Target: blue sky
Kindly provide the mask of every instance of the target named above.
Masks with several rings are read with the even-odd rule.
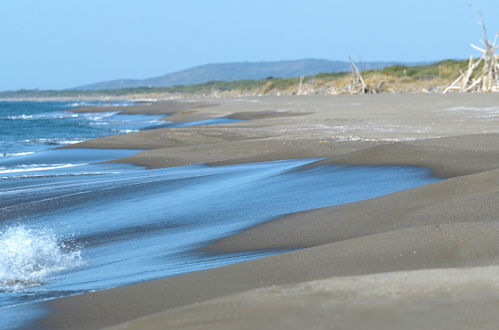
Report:
[[[482,10],[492,38],[499,29],[499,0],[351,0],[347,1],[327,0],[103,0],[1,0],[0,5],[1,18],[0,90],[27,88],[66,88],[94,82],[123,78],[147,78],[205,63],[319,58],[346,60],[350,54],[354,60],[377,61],[393,60],[402,61],[429,61],[450,58],[465,58],[474,53],[469,46],[470,42],[478,43],[481,36],[477,13],[467,6],[467,2]]]

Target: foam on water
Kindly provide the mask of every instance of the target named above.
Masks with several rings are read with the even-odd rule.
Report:
[[[21,225],[9,227],[0,233],[0,291],[18,291],[24,288],[42,284],[52,274],[70,268],[75,267],[82,264],[81,253],[77,247],[70,247],[58,239],[55,233],[48,229],[35,229],[26,227]]]
[[[33,152],[20,152],[16,153],[0,153],[0,158],[11,157],[16,157],[28,155],[35,153]]]
[[[27,172],[41,171],[57,169],[81,166],[87,164],[72,164],[68,163],[70,164],[37,164],[23,165],[19,165],[13,168],[9,168],[1,167],[0,165],[0,174],[14,173]]]
[[[118,111],[113,111],[115,112],[110,112],[92,113],[83,113],[79,115],[81,116],[88,120],[95,121],[110,117],[115,115],[119,113]]]
[[[57,111],[55,112],[51,112],[28,115],[30,114],[11,115],[13,116],[0,117],[1,119],[14,120],[44,120],[55,119],[76,118],[80,117],[80,118],[93,121],[101,120],[102,119],[113,116],[119,113],[118,111],[103,112],[97,113],[81,113],[61,112]]]
[[[111,174],[118,174],[121,172],[75,172],[77,173],[73,173],[51,174],[36,174],[30,175],[8,176],[4,176],[0,177],[1,180],[8,180],[23,179],[44,178],[70,177],[77,176],[93,176]]]
[[[80,115],[76,114],[67,112],[51,112],[47,113],[35,114],[31,115],[25,114],[3,117],[1,118],[3,119],[14,120],[41,120],[54,119],[75,118],[79,116]]]
[[[85,141],[82,139],[76,139],[52,138],[54,139],[48,138],[40,138],[36,139],[27,139],[19,141],[17,142],[26,143],[41,143],[49,145],[61,145],[74,144],[79,143]]]
[[[123,101],[119,102],[107,102],[103,103],[101,102],[97,102],[93,101],[95,102],[75,102],[68,105],[68,107],[75,108],[87,107],[91,106],[108,107],[125,106],[129,106],[134,105],[134,102]]]

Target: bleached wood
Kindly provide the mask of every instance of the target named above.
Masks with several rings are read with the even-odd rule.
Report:
[[[462,92],[484,92],[499,91],[499,55],[495,54],[499,33],[495,35],[492,45],[487,37],[488,35],[486,26],[482,14],[479,10],[480,19],[479,23],[482,28],[483,36],[481,42],[485,45],[485,49],[472,44],[471,45],[472,48],[482,53],[481,57],[475,62],[471,56],[468,63],[467,71],[461,72],[458,78],[453,81],[448,87],[444,89],[443,93],[447,93],[448,91],[455,90]]]
[[[485,54],[487,52],[486,50],[479,47],[473,44],[470,44],[472,48],[473,48]]]

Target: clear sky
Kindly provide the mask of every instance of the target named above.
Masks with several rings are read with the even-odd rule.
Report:
[[[122,78],[147,78],[207,63],[318,58],[346,60],[350,54],[354,60],[375,61],[429,61],[450,58],[465,58],[473,53],[469,42],[479,43],[481,36],[477,13],[467,6],[467,2],[483,11],[491,39],[499,29],[499,0],[245,0],[0,0],[1,49],[0,54],[0,90],[27,88],[67,88],[89,83]]]

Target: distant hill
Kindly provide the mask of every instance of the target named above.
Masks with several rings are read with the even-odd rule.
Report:
[[[208,64],[194,67],[180,71],[156,77],[144,79],[122,79],[96,83],[77,87],[72,89],[81,90],[105,90],[142,87],[164,87],[180,85],[190,85],[199,84],[211,81],[231,81],[251,79],[263,79],[268,77],[281,78],[286,78],[295,77],[303,75],[314,75],[320,73],[343,72],[350,70],[350,63],[345,61],[333,61],[321,59],[306,59],[302,60],[283,61],[263,62],[250,62],[230,63]],[[379,69],[390,66],[399,64],[410,65],[418,65],[424,63],[378,62],[361,62],[357,64],[360,70]]]
[[[345,93],[352,78],[350,72],[331,72],[305,76],[303,80],[299,77],[267,79],[269,78],[228,81],[210,81],[199,84],[166,86],[168,87],[139,87],[103,90],[79,90],[75,89],[55,90],[28,90],[0,91],[0,99],[15,99],[19,100],[38,99],[63,99],[67,100],[88,99],[106,99],[110,97],[122,99],[133,98],[152,98],[176,96],[191,96],[195,95],[236,97],[244,95],[307,95],[336,95]],[[385,67],[381,69],[370,69],[362,71],[364,81],[371,86],[378,86],[380,93],[402,93],[441,92],[468,67],[470,61],[449,59],[422,65],[408,64]]]

